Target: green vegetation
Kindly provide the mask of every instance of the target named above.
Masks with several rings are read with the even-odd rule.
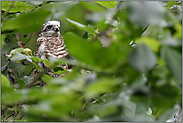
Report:
[[[127,121],[160,121],[164,122],[173,117],[176,113],[182,109],[182,26],[182,11],[178,10],[182,3],[177,1],[159,2],[141,2],[93,1],[94,2],[85,1],[1,1],[1,104],[1,121],[13,121],[17,122],[24,121],[48,122],[75,121]],[[55,79],[45,74],[38,66],[40,59],[33,56],[36,46],[36,41],[41,29],[43,23],[50,20],[57,20],[61,22],[61,26],[60,31],[69,52],[76,60],[66,60],[64,59],[55,61],[55,64],[66,63],[74,66],[72,70],[68,72],[64,77]],[[37,77],[42,78],[46,85],[39,87],[33,85],[32,83],[36,82],[32,74],[33,69],[41,70],[43,74],[38,74]],[[55,71],[57,66],[47,60],[41,60]],[[67,69],[62,71],[57,71],[60,73],[66,73]]]

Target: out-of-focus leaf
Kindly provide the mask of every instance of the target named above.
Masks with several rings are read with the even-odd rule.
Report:
[[[101,32],[102,32],[106,29],[107,29],[108,26],[109,28],[109,24],[105,23],[105,19],[98,21],[97,26],[97,27],[100,33]]]
[[[174,35],[172,35],[179,39],[183,38],[182,37],[182,25],[179,23],[175,23],[174,28],[175,26],[176,31]],[[169,0],[169,2],[170,2],[170,1]]]
[[[112,88],[116,86],[117,84],[116,80],[112,79],[99,79],[101,80],[97,80],[97,81],[92,83],[87,86],[85,92],[86,90],[86,98],[91,98],[99,94],[112,91]]]
[[[16,62],[20,62],[25,59],[29,61],[30,62],[32,62],[32,60],[30,56],[25,55],[18,52],[16,52],[12,59],[11,60],[11,61]]]
[[[65,12],[65,16],[70,19],[76,21],[76,22],[81,23],[84,25],[88,24],[87,23],[85,19],[85,15],[86,13],[85,8],[83,8],[81,4],[77,1],[77,2],[72,4],[74,5],[72,6]],[[74,14],[73,12],[74,10]]]
[[[94,34],[99,33],[99,32],[95,30],[92,26],[88,25],[90,26],[86,26],[77,22],[72,20],[68,18],[65,19],[75,26],[79,28],[92,34]]]
[[[1,47],[2,49],[5,39],[6,35],[1,34]]]
[[[182,64],[182,59],[181,54],[180,54],[176,51],[171,48],[167,47],[168,46],[163,46],[161,50],[161,54],[164,59],[166,62],[168,67],[174,76],[178,78],[176,79],[179,79],[179,81],[182,81],[182,72],[181,67],[182,69],[182,65],[181,62]]]
[[[34,6],[34,7],[39,5],[43,3],[43,1],[26,1],[25,3],[29,5]]]
[[[63,74],[67,72],[68,71],[64,68],[60,66],[56,65],[54,66],[54,63],[53,63],[46,59],[42,59],[39,61],[42,61],[46,66],[50,68],[50,67],[55,67],[50,69],[52,69],[54,73],[59,74]],[[58,64],[58,61],[57,62]]]
[[[137,41],[137,43],[142,44],[147,44],[145,45],[149,46],[149,48],[155,52],[158,52],[160,46],[160,42],[157,40],[153,38],[147,37],[140,37]]]
[[[181,40],[179,40],[169,35],[167,35],[163,40],[162,38],[161,42],[163,45],[174,46],[180,46],[181,44]]]
[[[155,53],[150,50],[146,45],[142,44],[138,44],[138,45],[134,47],[134,49],[130,52],[128,57],[130,65],[135,68],[142,72],[146,72],[150,70],[156,65],[156,61],[157,59]]]
[[[117,1],[94,1],[94,2],[99,4],[107,8],[112,9],[116,7],[117,3]]]
[[[171,6],[176,5],[178,1],[168,1],[165,8],[169,9]]]
[[[106,9],[104,7],[100,6],[93,2],[85,1],[80,1],[81,5],[85,7],[87,9],[91,11],[103,11]]]
[[[180,106],[176,104],[173,108],[169,109],[165,114],[159,117],[158,122],[164,122],[171,118],[175,116],[176,113],[180,110]],[[179,120],[179,122],[180,122],[180,121]]]
[[[103,48],[101,44],[99,46],[99,41],[92,42],[92,43],[88,41],[85,39],[79,37],[70,32],[64,36],[65,45],[66,43],[69,53],[70,53],[78,60],[87,64],[93,66],[94,69],[99,70],[109,70],[114,69],[119,62],[125,62],[125,60],[121,61],[120,59],[125,58],[126,54],[127,54],[128,50],[123,51],[119,51],[118,46],[114,45],[113,45],[114,47],[107,48]],[[117,54],[121,53],[120,58]]]
[[[33,32],[39,30],[41,27],[44,19],[45,19],[51,14],[51,10],[50,9],[55,5],[48,5],[47,7],[43,7],[37,10],[30,13],[25,14],[25,13],[20,14],[19,16],[15,18],[10,20],[4,21],[1,29],[3,30],[1,31],[12,30],[17,30],[14,32],[19,32],[25,34]],[[48,7],[49,9],[47,9]]]
[[[23,79],[19,79],[18,81],[17,79],[18,88],[22,88],[25,87],[26,84],[24,80]]]
[[[44,82],[49,83],[53,78],[51,76],[44,74],[41,78]]]
[[[2,89],[1,100],[2,105],[12,104],[17,103],[21,101],[22,95],[20,91],[19,90],[15,90],[15,88],[13,87],[8,86],[4,86]]]
[[[27,5],[26,3],[18,1],[2,1],[1,4],[1,10],[5,11],[14,12],[22,12],[32,10],[34,9],[34,7],[30,5]]]
[[[165,26],[166,24],[167,23],[163,20],[164,12],[165,14],[165,10],[163,6],[162,4],[161,6],[161,3],[153,1],[148,1],[144,2],[131,2],[127,3],[127,8],[129,15],[129,17],[130,21],[142,26],[147,26],[149,24],[155,24],[161,26]]]
[[[81,108],[81,104],[78,100],[78,97],[74,95],[72,95],[72,93],[63,94],[61,93],[56,93],[50,92],[51,97],[49,98],[46,99],[48,100],[41,101],[33,108],[32,108],[27,112],[31,113],[36,114],[34,113],[38,114],[41,113],[45,115],[49,115],[47,116],[52,117],[64,116],[65,114],[78,109]],[[74,102],[76,103],[73,103]]]
[[[2,88],[4,86],[10,86],[10,82],[9,81],[4,74],[1,73],[1,84]]]
[[[86,15],[86,19],[91,21],[98,22],[102,20],[103,19],[105,19],[105,22],[109,24],[113,25],[114,20],[112,18],[115,13],[115,10],[108,10],[106,11],[102,12],[104,11],[100,12],[94,12],[90,14],[88,14]]]
[[[180,92],[181,93],[179,89],[173,86],[167,85],[167,84],[160,87],[155,88],[151,90],[152,100],[153,104],[159,109],[161,109],[173,107],[173,106],[177,101],[181,101],[181,96]]]
[[[51,67],[55,64],[46,59],[42,59],[39,61],[42,61],[47,67]]]

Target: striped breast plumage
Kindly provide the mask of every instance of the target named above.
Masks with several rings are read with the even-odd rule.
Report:
[[[39,35],[39,38],[37,40],[37,45],[34,54],[37,57],[39,57],[39,59],[47,59],[51,61],[54,58],[59,58],[57,59],[66,58],[68,55],[68,53],[65,46],[64,41],[60,35],[59,26],[60,28],[60,23],[57,21],[49,21],[44,24],[43,25],[41,32]],[[40,63],[38,64],[42,69],[46,69],[48,71],[45,73],[53,77],[60,77],[64,75],[60,74],[56,74],[50,69],[42,62],[38,62]],[[34,77],[36,77],[36,75],[41,71],[35,70],[34,73]],[[67,69],[68,69],[68,65],[64,64],[61,65],[61,66]]]

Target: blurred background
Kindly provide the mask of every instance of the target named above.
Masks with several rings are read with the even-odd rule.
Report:
[[[144,2],[108,1],[1,1],[1,93],[1,121],[16,122],[24,121],[29,122],[56,122],[67,121],[71,122],[106,121],[123,121],[130,122],[134,121],[165,122],[181,122],[182,102],[182,1],[158,1],[154,2],[150,1]],[[74,66],[72,70],[64,77],[55,79],[46,75],[39,76],[48,84],[42,87],[30,87],[28,86],[33,80],[32,70],[38,68],[39,59],[33,56],[36,46],[38,36],[44,23],[51,20],[55,20],[61,22],[60,33],[63,38],[69,53],[73,56],[76,61],[66,61],[58,60],[56,64],[65,62]],[[28,50],[23,49],[28,48]]]

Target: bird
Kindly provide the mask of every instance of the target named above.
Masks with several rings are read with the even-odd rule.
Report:
[[[40,33],[38,38],[37,41],[36,50],[35,48],[34,56],[39,57],[39,59],[46,59],[50,61],[52,61],[52,59],[56,58],[60,59],[65,58],[70,58],[70,56],[68,52],[64,43],[63,37],[62,39],[59,29],[60,27],[60,22],[56,21],[49,21],[45,23],[44,23],[42,27],[41,33]],[[66,74],[56,74],[41,61],[40,61],[38,65],[39,66],[44,70],[46,70],[46,74],[51,76],[55,78],[57,77],[61,77],[65,75]],[[61,66],[66,69],[69,69],[69,66],[66,64],[62,64]],[[40,71],[39,71],[35,69],[34,72],[34,79],[36,76]]]

